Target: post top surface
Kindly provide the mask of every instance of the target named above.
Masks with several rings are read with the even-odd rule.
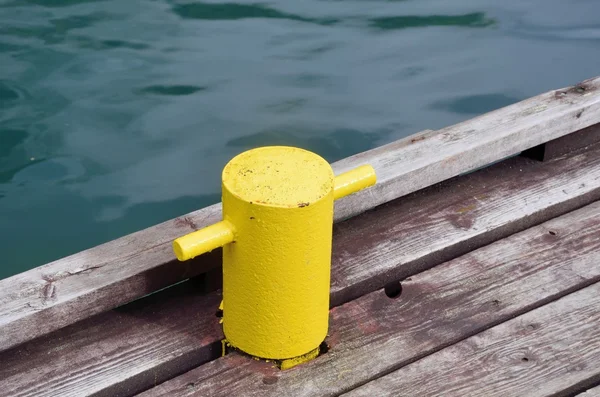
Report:
[[[292,208],[306,206],[317,201],[332,191],[334,186],[334,175],[330,164],[317,154],[299,148],[283,146],[269,146],[254,149],[244,152],[233,158],[224,168],[222,178],[224,187],[237,197],[245,201],[261,205]]]

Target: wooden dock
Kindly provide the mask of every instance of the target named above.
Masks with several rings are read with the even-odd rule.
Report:
[[[326,347],[318,358],[283,372],[274,365],[234,352],[222,356],[222,331],[217,311],[221,298],[220,249],[186,262],[177,262],[170,247],[173,239],[222,219],[220,203],[0,281],[0,396],[400,396],[600,396],[600,77],[558,89],[437,131],[425,131],[332,164],[337,174],[367,162],[377,170],[378,185],[336,201],[332,259],[330,324]]]

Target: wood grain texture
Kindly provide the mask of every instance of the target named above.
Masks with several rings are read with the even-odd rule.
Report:
[[[532,397],[567,396],[579,391],[600,378],[600,284],[597,283],[472,337],[411,364],[381,378],[372,381],[344,395],[345,397],[376,396],[413,396],[426,397],[441,396]]]
[[[234,355],[213,361],[147,391],[141,396],[226,396],[233,395],[256,396],[284,395],[303,396],[331,396],[346,392],[510,319],[600,281],[600,203],[594,203],[586,207],[509,237],[404,280],[401,296],[392,300],[382,291],[377,291],[335,308],[330,313],[329,352],[312,361],[286,371],[279,371],[271,365]]]
[[[418,272],[490,242],[600,198],[600,190],[596,178],[600,179],[600,151],[588,150],[572,157],[545,163],[518,157],[417,193],[336,225],[334,232],[332,271],[332,301],[335,306],[357,295],[380,288],[387,283]],[[169,290],[153,295],[153,300],[139,300],[129,314],[137,320],[134,326],[124,320],[121,310],[107,312],[0,354],[0,362],[13,363],[4,370],[0,367],[0,389],[17,395],[35,380],[37,394],[86,395],[92,394],[114,396],[142,390],[216,358],[213,346],[222,337],[220,329],[213,329],[215,307],[205,304],[191,288],[176,299],[171,297]],[[168,323],[169,316],[173,316],[168,342],[156,347],[154,342],[165,338],[163,323]],[[46,351],[61,351],[61,362],[47,361]],[[28,375],[20,378],[4,372],[18,367]],[[89,355],[90,351],[106,351],[101,362]],[[352,259],[356,254],[363,258],[365,267]],[[210,303],[219,301],[216,294],[206,298]],[[220,275],[220,269],[216,268],[206,275]],[[135,314],[139,312],[150,313],[162,320],[155,322],[150,314]],[[131,349],[129,341],[135,341],[137,349]],[[195,313],[190,319],[185,319],[185,313]],[[362,284],[361,288],[352,288],[352,283]],[[219,285],[218,280],[210,286]]]
[[[221,216],[220,205],[215,205],[132,234],[0,281],[0,351],[96,314],[113,308],[162,288],[221,265],[218,257],[211,255],[187,262],[176,261],[172,253],[171,243],[174,238],[219,220]]]
[[[221,327],[215,314],[221,299],[220,292],[203,294],[197,280],[185,282],[139,301],[98,315],[2,353],[0,357],[0,396],[69,396],[76,397],[93,395],[115,397],[132,395],[188,370],[196,364],[214,359],[220,355],[222,334]]]
[[[335,237],[333,254],[331,298],[334,306],[383,287],[387,282],[398,280],[497,240],[589,203],[600,198],[600,152],[598,148],[553,161],[542,163],[521,157],[514,157],[496,165],[459,177],[420,191],[334,226]]]
[[[342,171],[353,167],[361,158],[373,165],[377,173],[379,183],[372,188],[358,193],[351,199],[342,199],[335,203],[337,216],[349,217],[396,198],[518,153],[525,150],[600,122],[600,76],[580,83],[572,87],[552,91],[500,109],[420,137],[411,137],[368,151],[339,162],[337,170]]]
[[[161,288],[201,273],[216,264],[201,257],[193,262],[180,263],[173,260],[170,243],[176,237],[218,221],[221,217],[221,206],[218,204],[181,217],[0,281],[0,351],[120,305]],[[350,157],[334,164],[334,170],[339,173],[365,163],[372,163],[378,176],[378,185],[340,200],[335,205],[335,220],[345,219],[381,204],[529,148],[600,122],[600,77],[582,82],[575,86],[552,91],[439,131],[422,133],[364,153]]]

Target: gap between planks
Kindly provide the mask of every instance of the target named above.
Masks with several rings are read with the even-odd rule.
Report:
[[[596,202],[588,206],[484,247],[407,279],[399,298],[389,299],[382,290],[374,292],[331,310],[328,353],[312,361],[286,371],[280,371],[270,363],[256,361],[233,353],[204,365],[140,394],[144,397],[169,396],[278,396],[282,395],[307,396],[334,396],[351,390],[479,333],[600,281],[600,204]],[[570,384],[580,383],[592,376],[589,369],[570,379]],[[530,356],[535,358],[536,352],[530,351]],[[600,354],[600,349],[595,349],[593,354]]]
[[[29,271],[0,281],[0,350],[4,350],[145,295],[218,266],[214,261],[201,259],[183,263],[174,260],[169,243],[176,237],[220,220],[221,206],[217,204]],[[600,122],[600,76],[582,82],[574,86],[551,91],[444,129],[413,136],[351,157],[334,164],[335,173],[366,163],[372,164],[377,172],[379,183],[372,188],[345,198],[335,203],[335,220],[346,219],[386,202],[426,187]]]
[[[335,226],[332,266],[332,301],[335,305],[381,287],[387,282],[413,274],[510,234],[588,203],[600,197],[600,148],[547,163],[541,163],[522,158],[515,158],[417,193]],[[214,347],[222,336],[214,314],[220,298],[219,292],[201,296],[188,282],[121,309],[108,312],[1,354],[0,360],[7,365],[0,369],[0,390],[17,392],[35,383],[39,394],[84,395],[94,394],[112,396],[123,395],[142,390],[217,357],[219,350]],[[61,350],[61,361],[47,361],[47,351]],[[102,351],[101,360],[89,352]],[[362,289],[354,288],[354,283],[360,283]]]

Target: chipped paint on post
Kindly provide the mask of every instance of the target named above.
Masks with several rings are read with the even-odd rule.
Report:
[[[309,151],[292,147],[273,146],[250,150],[235,157],[225,166],[222,176],[223,221],[175,240],[173,246],[179,260],[189,259],[223,245],[223,328],[228,345],[256,357],[278,360],[287,360],[286,368],[314,358],[328,331],[331,250],[334,200],[372,185],[377,181],[372,166],[362,166],[335,178],[331,167],[323,158]]]

